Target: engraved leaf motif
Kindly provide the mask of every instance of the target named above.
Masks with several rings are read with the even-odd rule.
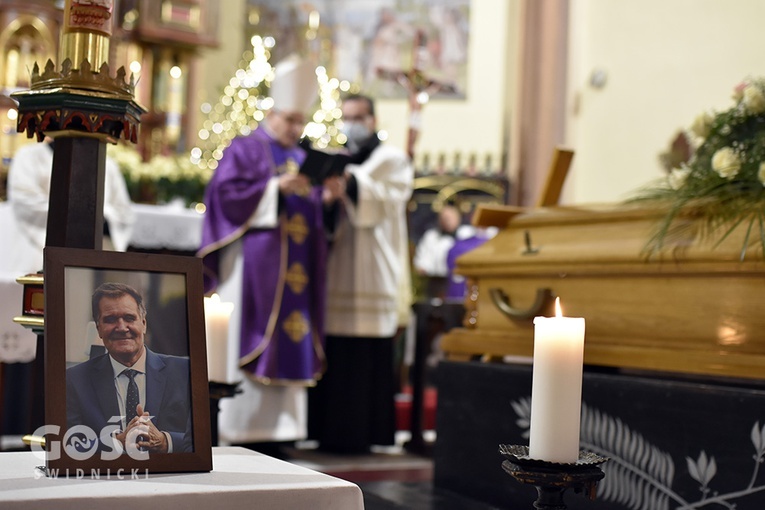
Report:
[[[647,442],[640,434],[632,430],[621,419],[612,417],[584,404],[582,406],[581,446],[612,459],[604,465],[605,477],[598,486],[598,499],[619,503],[633,510],[668,510],[673,495],[671,488],[675,471],[674,463],[670,455]]]
[[[695,461],[689,457],[686,458],[690,476],[695,480],[702,484],[703,487],[707,487],[709,482],[715,475],[717,471],[716,461],[713,456],[708,458],[705,451],[702,450],[697,460]]]
[[[759,452],[761,451],[762,443],[762,438],[760,434],[759,425],[759,420],[754,425],[751,432],[751,439],[756,451]]]
[[[623,422],[583,403],[582,408],[580,441],[583,448],[611,458],[603,467],[606,476],[598,485],[597,500],[619,503],[630,510],[669,510],[671,501],[685,503],[671,488],[675,472],[674,462],[670,455],[647,442],[640,434],[633,431]],[[527,424],[530,413],[530,399],[524,398],[513,403],[513,408],[519,416],[518,425],[522,421]]]
[[[524,439],[529,437],[530,418],[530,399],[522,399],[520,400],[511,402],[511,406],[519,417],[516,421],[516,425],[523,430],[521,435]]]
[[[765,454],[765,424],[761,428],[758,420],[754,425],[751,432],[751,439],[754,446],[758,458]]]

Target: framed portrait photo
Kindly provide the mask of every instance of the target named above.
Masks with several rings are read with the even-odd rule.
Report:
[[[44,252],[45,349],[45,426],[35,434],[46,437],[45,458],[47,475],[51,477],[87,476],[105,478],[118,475],[142,478],[150,473],[208,471],[212,469],[209,398],[206,356],[201,258],[192,257],[47,247]]]

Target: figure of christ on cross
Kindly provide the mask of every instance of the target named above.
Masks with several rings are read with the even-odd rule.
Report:
[[[456,89],[454,85],[436,81],[426,76],[422,69],[422,62],[427,52],[425,32],[419,28],[414,35],[412,61],[412,68],[408,70],[396,70],[377,68],[377,75],[381,78],[397,82],[406,89],[409,106],[409,126],[407,140],[407,153],[411,159],[414,159],[415,145],[418,136],[421,130],[421,115],[422,109],[432,95],[439,92],[455,93]]]

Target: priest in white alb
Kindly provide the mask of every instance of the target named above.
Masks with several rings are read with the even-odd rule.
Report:
[[[362,95],[350,95],[342,101],[343,131],[347,138],[346,147],[351,153],[351,161],[345,168],[346,191],[334,208],[335,222],[327,269],[327,312],[326,333],[327,371],[316,387],[310,390],[309,420],[311,437],[318,440],[320,449],[338,453],[367,453],[372,445],[393,445],[395,437],[394,395],[395,391],[394,364],[395,340],[400,329],[408,323],[411,303],[411,290],[406,210],[412,191],[414,173],[410,160],[401,149],[381,143],[377,133],[373,99]]]

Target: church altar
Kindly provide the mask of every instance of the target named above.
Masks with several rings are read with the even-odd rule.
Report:
[[[235,447],[214,447],[213,452],[213,471],[206,473],[162,474],[148,475],[138,472],[134,478],[129,470],[123,473],[101,473],[101,477],[79,476],[71,471],[68,478],[61,472],[57,478],[43,476],[35,467],[45,463],[32,452],[0,453],[0,507],[8,510],[41,507],[63,510],[159,508],[209,509],[213,508],[240,509],[262,508],[291,510],[302,508],[333,510],[364,510],[362,491],[352,483],[252,451]]]
[[[164,205],[150,205],[133,203],[132,207],[134,218],[133,230],[129,244],[131,248],[156,250],[163,249],[185,252],[196,252],[201,243],[202,225],[204,215],[193,209],[185,207],[182,203],[172,203]]]

